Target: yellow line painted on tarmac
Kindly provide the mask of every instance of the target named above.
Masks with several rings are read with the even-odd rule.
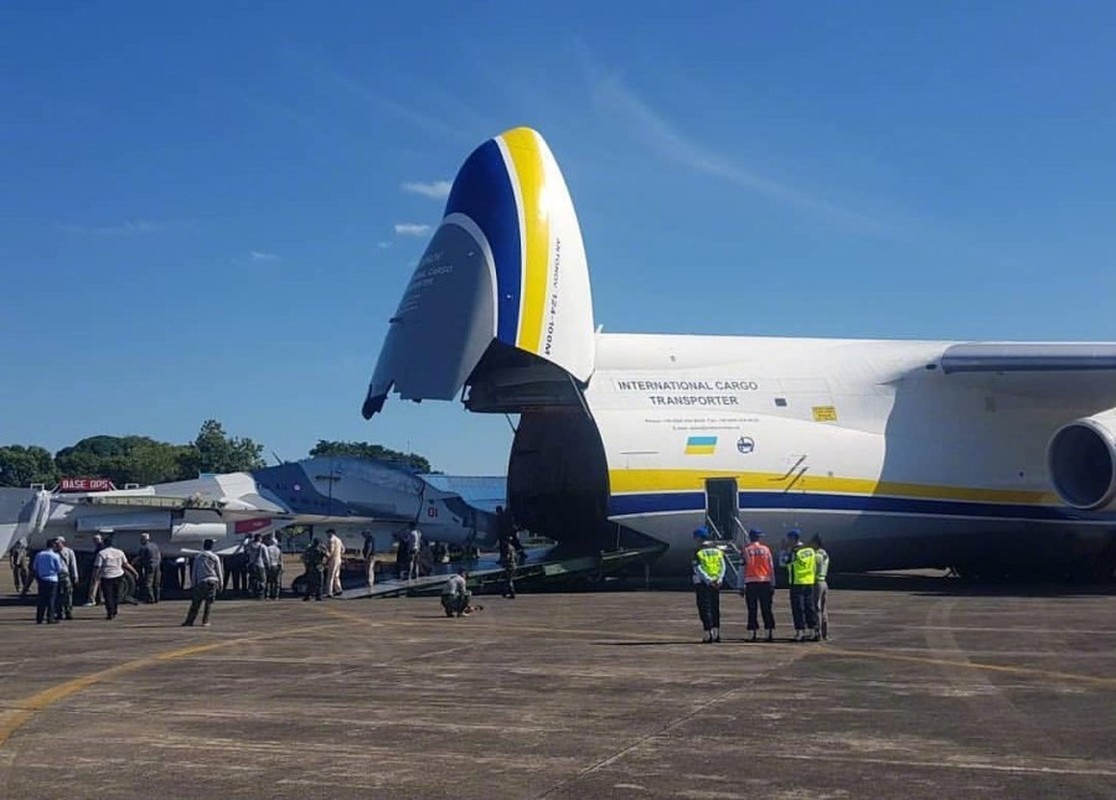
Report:
[[[992,664],[896,654],[887,652],[850,650],[826,646],[813,652],[814,655],[830,655],[871,660],[888,660],[981,671],[994,672],[1093,684],[1104,686],[1116,686],[1116,678],[1077,674],[1028,667]]]
[[[271,633],[188,646],[143,657],[60,683],[15,703],[16,708],[0,716],[0,748],[2,748],[10,736],[37,713],[60,701],[96,684],[163,663],[219,649],[266,640],[283,638],[311,631],[318,631],[326,627],[334,627],[337,623],[324,625],[319,624],[295,628]]]

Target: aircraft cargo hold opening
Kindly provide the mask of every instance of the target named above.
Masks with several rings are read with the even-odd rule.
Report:
[[[607,540],[608,471],[602,443],[595,425],[586,412],[580,407],[561,407],[552,409],[528,411],[522,414],[513,443],[508,470],[508,500],[518,522],[532,531],[561,542],[592,542],[598,545]]]

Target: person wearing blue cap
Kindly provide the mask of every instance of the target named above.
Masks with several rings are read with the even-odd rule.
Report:
[[[814,549],[803,544],[801,540],[801,531],[792,528],[786,535],[788,550],[785,557],[790,595],[790,602],[795,631],[793,641],[800,642],[811,640],[820,641],[820,637],[814,603],[813,595],[817,572],[817,559]],[[813,629],[812,637],[808,636],[809,629]]]
[[[719,593],[725,575],[726,565],[724,552],[708,539],[708,531],[704,526],[693,530],[693,538],[699,542],[692,561],[693,569],[693,581],[699,615],[703,626],[703,643],[720,642],[720,600]]]
[[[744,585],[740,593],[745,598],[747,610],[747,629],[750,633],[749,641],[756,641],[758,628],[757,610],[762,613],[767,642],[773,642],[775,623],[772,607],[774,591],[774,566],[771,551],[761,540],[764,535],[761,530],[751,529],[748,533],[749,543],[742,552],[744,570]]]

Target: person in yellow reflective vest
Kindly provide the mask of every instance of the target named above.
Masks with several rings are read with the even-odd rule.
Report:
[[[790,595],[790,602],[795,632],[793,641],[799,642],[811,640],[820,641],[820,634],[813,596],[817,572],[817,562],[815,549],[802,544],[800,531],[793,529],[787,533],[787,542],[788,548],[785,558]]]
[[[693,531],[693,537],[699,543],[692,560],[693,570],[693,581],[699,615],[703,626],[703,643],[720,642],[720,598],[719,594],[725,574],[726,564],[724,552],[713,542],[708,539],[708,532],[706,528],[700,527]]]

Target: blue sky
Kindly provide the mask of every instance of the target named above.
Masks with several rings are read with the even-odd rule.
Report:
[[[457,404],[392,402],[372,423],[360,419],[359,406],[389,319],[444,203],[439,188],[474,146],[506,128],[526,124],[541,130],[562,166],[580,215],[592,272],[596,320],[607,330],[951,339],[1116,339],[1116,47],[1116,6],[1105,3],[639,3],[638,12],[604,3],[8,2],[0,11],[0,342],[0,441],[59,448],[94,433],[139,434],[184,443],[209,416],[288,459],[301,458],[318,438],[373,441],[426,454],[441,470],[497,474],[505,468],[511,432],[504,418],[466,414]]]

